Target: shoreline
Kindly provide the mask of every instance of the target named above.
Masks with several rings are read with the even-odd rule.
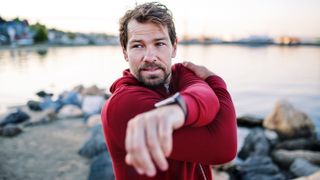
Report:
[[[41,44],[25,45],[21,46],[15,45],[17,46],[5,45],[0,45],[0,51],[3,50],[36,50],[43,49],[51,48],[78,47],[87,47],[108,46],[120,46],[120,44],[82,44],[84,45],[79,44],[75,45],[59,44],[55,44],[43,43],[45,44]],[[190,43],[180,42],[179,45],[184,46],[195,46],[193,45],[208,46],[220,45],[227,46],[235,46],[256,47],[265,47],[269,46],[288,47],[288,48],[295,47],[320,47],[320,44],[302,44],[286,45],[270,43],[243,43],[233,42],[213,43]]]

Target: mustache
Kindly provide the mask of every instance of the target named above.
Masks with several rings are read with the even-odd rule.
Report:
[[[142,71],[143,69],[152,68],[157,68],[161,69],[165,71],[165,67],[164,67],[160,64],[154,62],[150,63],[151,62],[147,62],[143,64],[139,67],[139,71]]]

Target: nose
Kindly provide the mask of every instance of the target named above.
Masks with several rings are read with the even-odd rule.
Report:
[[[156,61],[156,57],[155,53],[156,55],[154,48],[149,47],[148,49],[147,47],[144,55],[143,61],[149,62],[153,62]]]

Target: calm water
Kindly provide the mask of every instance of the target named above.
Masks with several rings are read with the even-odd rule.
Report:
[[[222,45],[215,45],[213,46],[179,46],[177,58],[173,62],[179,62],[186,60],[205,65],[224,78],[227,83],[235,104],[238,115],[249,114],[257,115],[263,117],[272,111],[276,101],[280,99],[287,99],[297,108],[307,113],[317,124],[319,133],[320,121],[320,48],[316,47],[279,47],[275,46],[257,47]],[[110,86],[113,81],[119,77],[127,65],[123,59],[120,47],[101,46],[98,47],[49,48],[46,55],[40,55],[34,51],[30,50],[11,51],[7,50],[0,50],[0,106],[3,110],[6,106],[10,106],[25,103],[27,100],[36,98],[34,93],[40,90],[45,90],[58,93],[64,90],[70,90],[74,85],[83,84],[87,86],[95,84],[105,88]]]

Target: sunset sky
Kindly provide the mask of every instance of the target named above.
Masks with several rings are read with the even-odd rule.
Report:
[[[202,35],[222,37],[232,37],[254,35],[261,35],[276,36],[287,35],[303,37],[320,37],[320,0],[243,0],[239,1],[233,0],[198,0],[194,1],[162,0],[160,2],[168,6],[173,13],[175,20],[178,35],[200,36]],[[67,31],[84,32],[102,32],[117,35],[118,29],[118,21],[127,9],[134,7],[136,0],[28,0],[24,1],[18,0],[2,0],[0,8],[0,16],[6,19],[10,19],[17,17],[28,19],[30,23],[34,23],[38,21],[46,25],[50,28],[56,28]],[[137,4],[147,1],[137,0]]]

